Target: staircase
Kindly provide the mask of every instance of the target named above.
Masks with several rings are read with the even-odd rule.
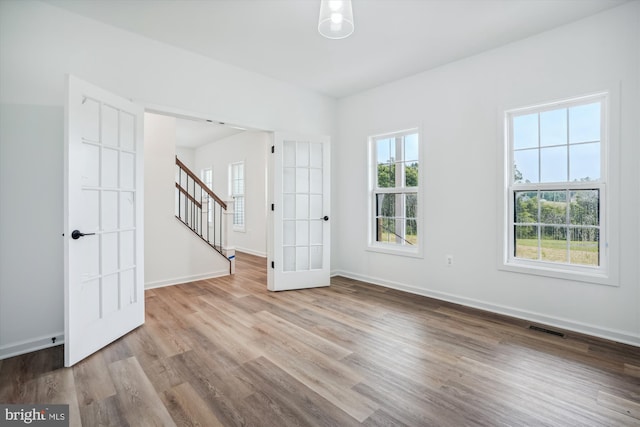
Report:
[[[235,274],[235,250],[228,245],[228,238],[233,216],[232,202],[224,202],[182,162],[176,157],[176,180],[175,184],[176,190],[176,211],[175,216],[196,235],[222,256],[229,261],[229,268],[230,274]]]

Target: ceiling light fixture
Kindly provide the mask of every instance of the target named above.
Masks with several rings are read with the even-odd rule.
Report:
[[[351,0],[321,0],[318,28],[319,33],[323,36],[330,39],[342,39],[351,35],[354,31],[354,24],[352,6]]]

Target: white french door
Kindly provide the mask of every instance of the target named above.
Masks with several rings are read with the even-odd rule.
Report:
[[[329,286],[330,280],[330,147],[329,138],[324,136],[311,136],[275,132],[270,167],[272,209],[270,217],[270,225],[268,279],[268,289],[274,291],[298,289],[325,286]]]
[[[143,107],[69,75],[66,111],[65,179],[65,366],[71,366],[101,348],[144,323],[143,192]]]

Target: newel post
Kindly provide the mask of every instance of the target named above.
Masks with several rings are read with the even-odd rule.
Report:
[[[221,244],[222,246],[222,253],[230,262],[230,274],[235,274],[235,247],[230,245],[229,241],[233,228],[234,201],[230,200],[225,202],[228,208],[223,212],[223,223],[224,231]]]

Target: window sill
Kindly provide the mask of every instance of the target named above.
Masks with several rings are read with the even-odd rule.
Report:
[[[245,233],[246,231],[247,230],[243,227],[234,227],[233,226],[232,231],[237,232]]]
[[[373,252],[386,254],[406,257],[417,258],[424,258],[423,254],[421,249],[417,248],[410,248],[396,247],[392,245],[370,245],[365,249],[369,252]]]
[[[594,270],[589,272],[587,269],[581,270],[575,270],[565,269],[550,263],[544,263],[536,264],[514,260],[500,264],[498,268],[499,270],[525,274],[541,276],[573,281],[617,287],[619,284],[606,272]]]

